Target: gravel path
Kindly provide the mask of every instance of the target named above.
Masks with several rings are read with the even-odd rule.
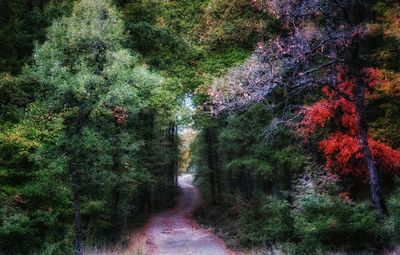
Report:
[[[200,201],[198,189],[191,184],[193,177],[189,175],[178,176],[178,184],[181,190],[176,207],[174,209],[153,215],[146,227],[146,255],[226,255],[235,254],[226,248],[223,242],[210,231],[205,229],[196,222],[192,217],[192,213],[199,204]]]

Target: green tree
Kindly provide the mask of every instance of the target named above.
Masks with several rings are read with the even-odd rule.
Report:
[[[160,82],[159,78],[155,77],[139,64],[129,51],[123,48],[121,43],[124,38],[124,27],[119,15],[109,1],[84,0],[75,4],[72,15],[56,21],[49,29],[45,43],[35,49],[34,56],[33,74],[40,84],[41,94],[46,103],[48,111],[61,113],[64,119],[65,131],[62,145],[59,152],[61,157],[65,157],[66,168],[71,178],[73,198],[75,237],[75,254],[83,254],[83,230],[81,212],[83,177],[85,173],[96,170],[96,162],[103,160],[100,152],[95,153],[99,140],[97,133],[99,129],[95,124],[97,119],[105,115],[112,115],[116,125],[123,125],[131,114],[137,112],[143,106],[140,96],[145,96],[151,84],[155,85]],[[114,167],[118,168],[120,139],[116,138],[114,142],[114,162]]]

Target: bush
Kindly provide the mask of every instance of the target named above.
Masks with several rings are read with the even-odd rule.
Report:
[[[0,246],[3,248],[0,248],[0,254],[9,252],[15,252],[19,254],[19,250],[23,251],[28,249],[26,248],[32,245],[29,240],[33,238],[32,234],[33,232],[32,225],[31,221],[28,216],[22,213],[16,213],[11,216],[2,217],[1,221],[0,232]],[[12,250],[11,248],[15,243],[19,243],[22,247],[18,247],[18,251]],[[22,238],[23,242],[20,241]]]
[[[294,230],[297,238],[301,240],[299,244],[299,250],[302,252],[319,252],[336,249],[349,250],[358,250],[370,248],[375,243],[376,237],[375,230],[378,228],[374,212],[364,203],[351,204],[338,197],[332,197],[324,194],[322,195],[306,195],[300,198],[300,210],[295,215]]]
[[[398,188],[390,197],[387,201],[387,205],[389,213],[389,216],[383,218],[379,226],[379,236],[382,241],[386,244],[395,246],[400,244],[400,188]]]
[[[277,242],[290,240],[292,236],[293,220],[291,216],[289,204],[285,201],[271,196],[267,196],[258,208],[254,208],[254,210],[244,210],[240,212],[238,223],[239,221],[239,232],[240,242],[244,245],[248,246],[257,245],[268,245]]]

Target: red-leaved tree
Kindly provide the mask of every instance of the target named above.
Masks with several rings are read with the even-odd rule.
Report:
[[[324,98],[319,101],[307,106],[300,110],[304,117],[296,126],[297,131],[307,140],[310,136],[326,126],[330,122],[330,128],[334,130],[330,135],[318,143],[320,149],[326,159],[326,169],[330,170],[343,175],[350,175],[363,178],[368,181],[369,177],[368,167],[365,161],[363,152],[359,137],[360,127],[358,118],[357,109],[353,99],[355,87],[354,81],[348,79],[348,69],[341,68],[337,78],[338,84],[338,90],[333,90],[326,86],[322,89]],[[373,162],[380,170],[390,172],[397,172],[400,168],[400,151],[393,149],[387,145],[368,137],[368,142],[371,152]],[[376,84],[383,81],[380,78],[380,71],[376,69],[364,69],[364,75],[367,86],[363,93],[365,97],[373,99],[376,96],[373,91]],[[343,95],[347,95],[346,99]]]

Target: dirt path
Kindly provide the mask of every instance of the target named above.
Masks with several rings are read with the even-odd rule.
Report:
[[[174,209],[154,215],[150,220],[146,228],[146,255],[222,255],[235,254],[226,248],[222,240],[218,239],[213,233],[201,227],[192,217],[192,213],[200,203],[198,189],[192,185],[192,175],[185,175],[178,178],[178,184],[181,190],[177,205]]]

